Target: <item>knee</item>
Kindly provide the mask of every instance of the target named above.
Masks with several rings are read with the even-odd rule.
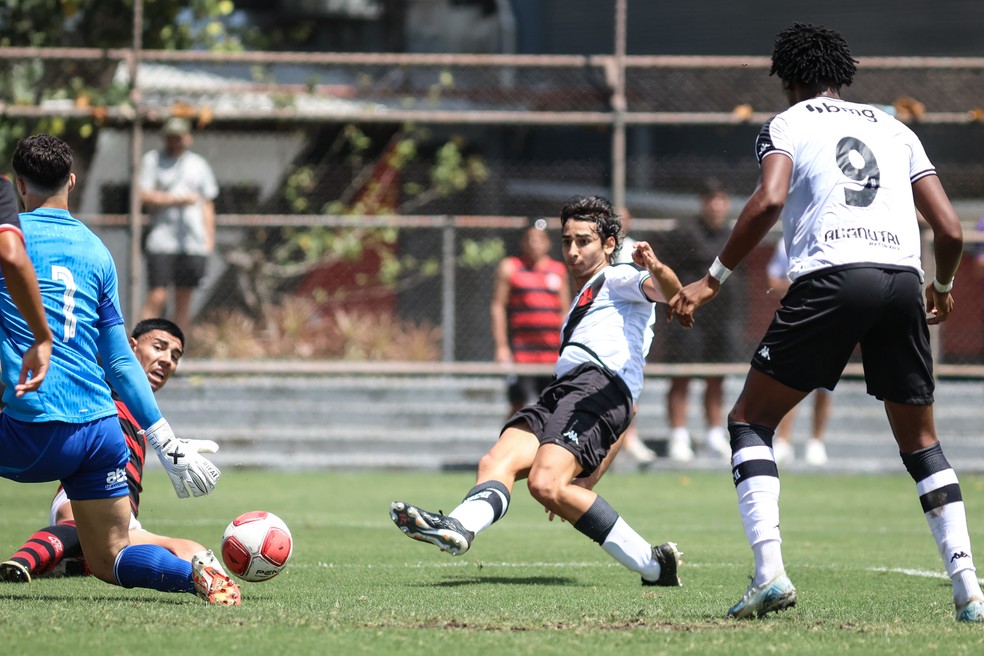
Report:
[[[542,505],[548,508],[552,508],[557,506],[561,495],[561,486],[559,482],[548,476],[532,472],[527,482],[528,489],[532,497]]]

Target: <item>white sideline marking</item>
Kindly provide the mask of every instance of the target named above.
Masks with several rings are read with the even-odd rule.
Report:
[[[942,572],[902,568],[888,568],[879,567],[875,568],[868,568],[868,571],[874,572],[893,573],[902,574],[908,576],[949,580],[949,576]],[[979,582],[984,583],[984,579],[979,579]]]

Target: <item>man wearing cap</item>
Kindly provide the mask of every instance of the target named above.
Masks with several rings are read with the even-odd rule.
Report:
[[[151,223],[145,244],[149,288],[141,319],[165,316],[169,288],[174,287],[174,321],[184,330],[190,329],[190,307],[192,293],[204,275],[207,256],[215,246],[215,217],[214,200],[219,191],[212,169],[204,158],[189,150],[192,143],[191,126],[188,120],[172,116],[162,129],[163,147],[146,153],[142,159],[140,179],[140,198],[151,219]]]

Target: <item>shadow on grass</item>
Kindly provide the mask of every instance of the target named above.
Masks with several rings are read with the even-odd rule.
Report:
[[[481,585],[496,584],[519,585],[572,586],[577,586],[577,580],[569,577],[549,576],[525,577],[511,577],[489,576],[487,577],[474,577],[444,581],[430,584],[434,587],[458,587],[470,585]]]
[[[85,601],[89,602],[154,603],[165,603],[177,605],[185,605],[191,603],[201,605],[202,601],[193,595],[180,593],[161,593],[157,595],[146,595],[142,596],[130,595],[109,595],[85,594]],[[0,601],[32,601],[55,602],[80,602],[80,597],[76,594],[36,594],[25,590],[23,594],[10,591],[0,592]]]

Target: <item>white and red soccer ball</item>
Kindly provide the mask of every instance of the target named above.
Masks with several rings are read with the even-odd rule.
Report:
[[[293,543],[290,531],[282,519],[272,513],[264,511],[251,511],[238,516],[229,524],[224,533],[221,544],[221,552],[224,563],[231,573],[246,581],[259,582],[272,578],[281,572],[289,560],[292,553]]]

